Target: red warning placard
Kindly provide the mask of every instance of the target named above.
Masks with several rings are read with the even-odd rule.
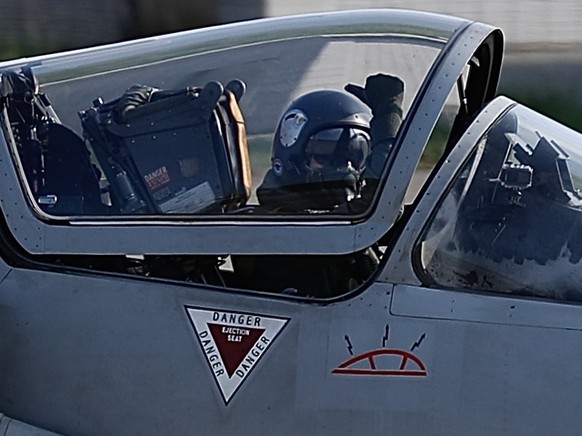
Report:
[[[251,350],[257,343],[265,331],[265,329],[247,328],[208,323],[207,325],[221,356],[228,375],[231,377],[239,367],[243,361],[249,354]]]

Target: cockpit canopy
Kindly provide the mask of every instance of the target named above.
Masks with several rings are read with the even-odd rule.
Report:
[[[484,291],[501,291],[514,294],[580,301],[580,262],[582,255],[582,135],[521,105],[516,105],[498,119],[479,142],[464,167],[435,212],[419,243],[419,272],[426,280],[439,286]]]
[[[13,164],[1,185],[21,188],[0,192],[5,199],[5,213],[18,242],[30,253],[194,254],[219,256],[225,253],[255,254],[259,237],[261,254],[345,254],[364,250],[380,241],[397,223],[408,191],[412,201],[419,190],[412,180],[427,154],[432,166],[448,153],[481,106],[494,97],[502,58],[503,36],[498,28],[462,19],[427,13],[392,10],[364,10],[258,20],[0,64],[0,119],[3,129],[1,158]],[[369,108],[342,120],[327,120],[311,133],[303,150],[313,161],[288,150],[275,152],[278,127],[293,101],[316,91],[332,91],[351,96]],[[309,166],[308,180],[275,193],[282,207],[267,208],[257,190],[283,167],[282,157],[294,156],[296,165]],[[325,206],[316,201],[306,207],[287,207],[290,202],[324,187]],[[281,148],[294,147],[294,125],[285,125]],[[388,116],[377,116],[376,104],[394,109]],[[341,171],[322,169],[329,162],[341,162]],[[156,238],[143,238],[144,231],[156,230]],[[381,87],[375,79],[387,80],[393,84]],[[320,115],[308,114],[313,121]],[[303,120],[299,115],[291,123]]]
[[[424,14],[412,15],[409,26],[398,23],[399,13],[394,11],[394,23],[379,25],[359,23],[357,18],[347,27],[346,15],[336,15],[328,30],[329,34],[313,34],[310,29],[289,27],[296,35],[259,35],[248,41],[208,36],[214,43],[209,48],[194,34],[180,34],[168,37],[163,49],[154,49],[147,40],[124,52],[123,47],[99,50],[67,60],[51,59],[11,67],[2,73],[5,119],[11,134],[14,157],[19,161],[34,206],[38,213],[53,217],[160,215],[206,215],[250,211],[255,214],[270,214],[274,212],[261,206],[255,192],[269,170],[281,165],[271,150],[279,121],[291,101],[311,91],[332,90],[343,92],[346,87],[365,84],[367,77],[381,72],[401,78],[404,88],[400,118],[405,119],[438,56],[454,32],[467,23],[461,20],[432,20],[425,29],[420,24],[429,22]],[[333,212],[335,204],[319,209],[316,204],[293,213],[308,214]],[[386,151],[377,164],[380,173],[390,159]],[[305,183],[305,191],[311,191],[318,181],[313,178]],[[360,193],[351,192],[338,201],[349,202]],[[365,162],[348,162],[359,171],[363,170]],[[378,183],[367,183],[372,198]],[[328,175],[336,183],[346,182],[338,175]],[[288,191],[279,193],[284,203]],[[274,213],[285,213],[284,206]]]

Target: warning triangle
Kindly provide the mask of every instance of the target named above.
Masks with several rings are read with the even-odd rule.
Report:
[[[230,327],[218,324],[212,324],[208,323],[208,327],[212,335],[228,374],[231,378],[235,371],[264,332],[264,329],[258,329]],[[234,331],[237,333],[232,333]]]
[[[216,381],[225,403],[227,404],[261,359],[287,323],[289,319],[252,313],[234,312],[214,309],[185,306],[186,310],[210,369]]]

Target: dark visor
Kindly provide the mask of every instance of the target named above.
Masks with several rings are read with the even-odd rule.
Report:
[[[305,149],[308,156],[311,157],[324,166],[333,158],[353,161],[354,166],[359,166],[367,155],[370,145],[370,135],[363,129],[348,127],[342,128],[333,128],[322,130],[316,133],[309,138]]]

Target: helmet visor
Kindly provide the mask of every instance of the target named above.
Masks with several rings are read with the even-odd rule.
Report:
[[[346,127],[342,128],[333,128],[321,130],[310,137],[307,143],[305,150],[309,161],[314,161],[321,165],[326,166],[332,163],[335,165],[347,165],[349,161],[355,169],[360,169],[363,165],[370,149],[370,137],[367,131],[363,129],[351,127]]]

